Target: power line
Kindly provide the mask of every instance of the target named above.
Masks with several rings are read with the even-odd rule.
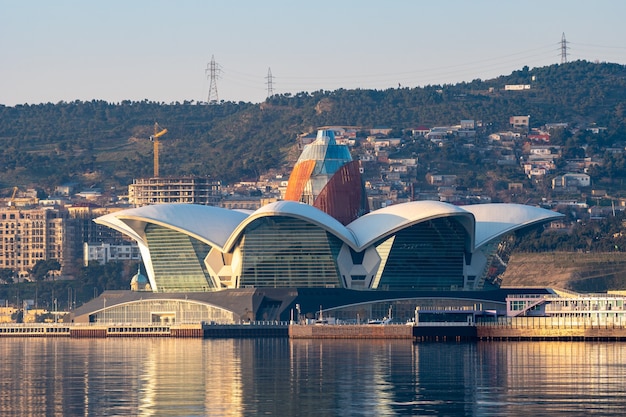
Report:
[[[273,77],[271,72],[271,68],[268,68],[268,73],[266,77],[267,81],[266,83],[267,85],[267,96],[268,98],[274,95],[273,88]]]
[[[220,65],[216,63],[213,54],[211,60],[207,67],[204,73],[207,73],[210,80],[209,92],[207,100],[209,104],[215,104],[219,103],[219,100],[217,86],[217,80],[221,71]]]
[[[607,47],[619,55],[626,47],[590,45],[569,42],[563,33],[560,41],[496,56],[486,55],[471,56],[467,59],[460,59],[452,65],[441,66],[434,62],[432,66],[424,66],[403,71],[385,71],[351,75],[329,75],[281,74],[280,89],[286,91],[305,91],[318,88],[331,89],[339,87],[344,88],[385,88],[400,83],[404,86],[428,85],[431,83],[440,84],[448,79],[455,79],[459,78],[467,80],[485,77],[496,77],[507,72],[526,66],[534,67],[543,65],[547,62],[554,62],[560,54],[561,63],[567,63],[573,56],[577,59],[585,59],[581,54],[588,55],[591,50]],[[247,90],[270,96],[276,93],[275,77],[271,74],[271,68],[268,69],[264,87],[260,76],[229,68],[227,74],[221,75],[222,79],[228,81],[229,86],[234,84]],[[571,45],[575,45],[574,52]]]

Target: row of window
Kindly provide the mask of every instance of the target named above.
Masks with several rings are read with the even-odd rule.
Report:
[[[33,214],[21,212],[19,214],[19,218],[22,219],[26,219],[41,220],[45,219],[45,215],[41,213],[37,214]],[[9,219],[10,220],[14,220],[17,218],[16,213],[7,213],[5,212],[0,214],[0,219],[5,220]]]
[[[4,238],[4,244],[8,246],[17,243],[19,248],[19,243],[23,243],[24,247],[28,247],[29,243],[34,245],[33,248],[39,244],[43,245],[46,241],[42,238],[33,238],[32,240],[26,239],[21,240],[16,238],[15,241],[11,238]],[[47,244],[52,245],[56,244],[60,242],[53,238],[49,238]],[[0,248],[2,248],[1,242],[0,244]]]

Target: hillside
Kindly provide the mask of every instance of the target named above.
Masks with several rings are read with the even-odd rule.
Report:
[[[551,287],[571,290],[579,292],[605,292],[609,290],[623,290],[626,286],[626,253],[621,252],[589,253],[555,252],[547,253],[514,253],[509,260],[507,269],[502,277],[502,287]]]
[[[595,123],[608,129],[607,146],[625,139],[626,66],[614,64],[577,61],[565,64],[531,69],[526,67],[509,75],[490,80],[477,80],[467,83],[383,90],[343,90],[277,95],[260,104],[226,102],[219,105],[203,105],[191,102],[177,103],[131,102],[111,103],[96,101],[0,107],[0,186],[6,196],[14,186],[38,186],[49,192],[58,183],[72,181],[91,187],[125,187],[134,178],[152,176],[152,143],[148,140],[155,122],[169,130],[161,142],[160,170],[162,175],[207,175],[227,182],[256,177],[271,168],[288,170],[293,158],[297,135],[325,125],[348,125],[366,128],[385,126],[394,129],[393,134],[402,135],[404,130],[421,125],[432,126],[458,123],[462,119],[475,119],[491,130],[507,129],[510,115],[531,114],[534,127],[549,122],[567,122],[576,126],[586,126]],[[504,91],[505,84],[531,84],[532,89],[520,92]],[[418,154],[422,161],[436,158],[430,149]],[[448,154],[439,157],[446,162]]]

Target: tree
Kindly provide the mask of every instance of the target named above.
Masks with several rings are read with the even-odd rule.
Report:
[[[31,275],[34,277],[37,282],[44,280],[50,271],[60,271],[61,267],[60,263],[54,259],[48,260],[38,260],[30,271]]]
[[[15,271],[11,269],[7,268],[0,268],[0,280],[5,282],[6,284],[10,284],[14,283],[14,281]]]

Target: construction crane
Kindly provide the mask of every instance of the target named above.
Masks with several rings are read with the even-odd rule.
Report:
[[[14,185],[12,195],[8,203],[10,209],[14,210],[16,209],[15,202],[15,198],[19,187],[15,186]]]
[[[159,124],[155,122],[154,129],[154,134],[150,136],[150,140],[154,143],[154,176],[155,178],[159,176],[159,138],[167,133],[167,129],[160,130]]]

